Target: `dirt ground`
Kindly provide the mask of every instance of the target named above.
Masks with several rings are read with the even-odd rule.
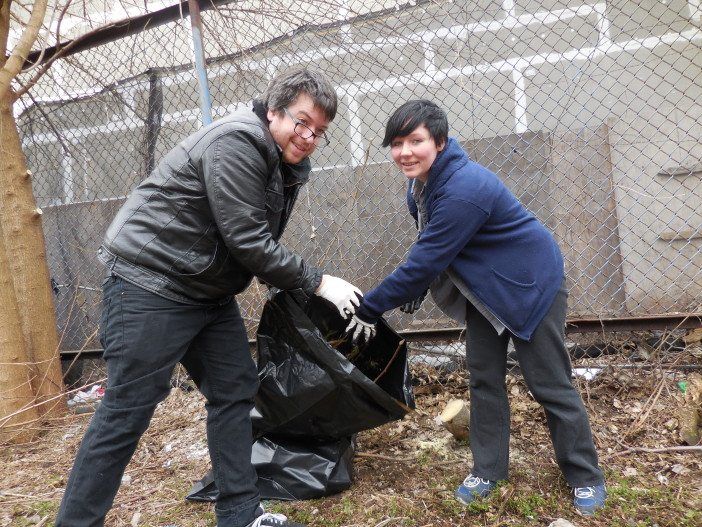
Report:
[[[607,508],[593,518],[580,517],[572,508],[570,494],[554,460],[542,410],[532,399],[519,375],[508,376],[512,421],[510,480],[496,490],[491,498],[466,509],[452,498],[453,491],[470,469],[471,455],[467,443],[460,443],[433,421],[450,398],[467,398],[465,372],[433,369],[425,365],[412,366],[418,408],[402,420],[359,434],[357,454],[354,461],[355,478],[351,488],[335,496],[303,502],[267,502],[267,508],[310,526],[414,526],[419,527],[529,525],[548,525],[561,517],[578,526],[696,526],[702,525],[702,449],[679,450],[678,413],[683,397],[678,383],[690,373],[679,365],[702,365],[699,347],[683,350],[656,361],[623,364],[621,355],[577,360],[573,366],[581,367],[591,363],[610,365],[591,381],[576,380],[590,413],[592,427],[609,488]],[[130,465],[106,525],[110,526],[177,527],[216,526],[212,504],[184,502],[184,495],[209,467],[205,438],[205,412],[200,394],[176,388],[159,408]],[[0,526],[52,526],[69,470],[90,415],[73,413],[49,426],[32,444],[4,447],[0,453]]]

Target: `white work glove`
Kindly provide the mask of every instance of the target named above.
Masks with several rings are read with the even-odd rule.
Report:
[[[362,293],[358,288],[340,278],[325,274],[322,278],[322,281],[315,294],[329,301],[336,306],[341,316],[345,319],[354,314],[357,307],[359,306]]]
[[[366,343],[370,341],[374,336],[376,332],[376,324],[366,323],[355,315],[354,314],[351,320],[345,331],[346,334],[351,334],[352,342],[357,343],[362,336]]]

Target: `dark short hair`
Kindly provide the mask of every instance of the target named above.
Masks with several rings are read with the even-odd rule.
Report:
[[[448,139],[448,122],[446,114],[438,105],[427,99],[410,100],[397,108],[388,120],[382,146],[387,148],[396,137],[404,137],[422,125],[426,127],[437,145],[443,144]]]
[[[263,102],[268,109],[277,112],[281,111],[294,102],[301,93],[305,93],[310,96],[314,103],[325,115],[331,121],[336,116],[337,108],[337,96],[333,86],[324,74],[311,68],[298,66],[287,70],[275,76],[270,82],[262,97]]]

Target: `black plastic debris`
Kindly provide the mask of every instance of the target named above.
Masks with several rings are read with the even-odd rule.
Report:
[[[306,441],[283,438],[261,438],[254,443],[252,450],[252,462],[257,472],[259,491],[263,499],[294,500],[310,499],[337,493],[349,487],[352,477],[352,460],[354,452],[353,442],[348,438],[317,444]],[[195,501],[216,501],[217,489],[211,469],[200,481],[193,486],[187,499]]]
[[[331,305],[315,296],[308,299],[303,293],[279,292],[264,306],[257,334],[258,364],[260,386],[252,413],[254,436],[252,460],[259,476],[259,488],[262,498],[290,500],[315,498],[339,492],[351,486],[354,434],[401,418],[415,406],[408,367],[406,343],[383,321],[379,321],[377,334],[369,344],[353,345],[344,335],[346,323]],[[186,499],[197,501],[213,501],[218,493],[209,473],[192,488]]]

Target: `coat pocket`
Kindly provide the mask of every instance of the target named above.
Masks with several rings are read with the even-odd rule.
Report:
[[[214,223],[210,223],[205,230],[194,243],[193,243],[174,260],[171,266],[171,271],[180,276],[207,276],[212,269],[217,267],[216,263],[218,259],[222,259],[226,255],[219,255],[222,251],[220,239],[216,233],[216,228]]]
[[[525,327],[538,303],[542,293],[535,281],[530,283],[523,283],[510,278],[493,269],[492,272],[495,277],[493,292],[496,300],[496,307],[499,305],[504,310],[506,322],[513,327],[512,329],[519,331]]]

